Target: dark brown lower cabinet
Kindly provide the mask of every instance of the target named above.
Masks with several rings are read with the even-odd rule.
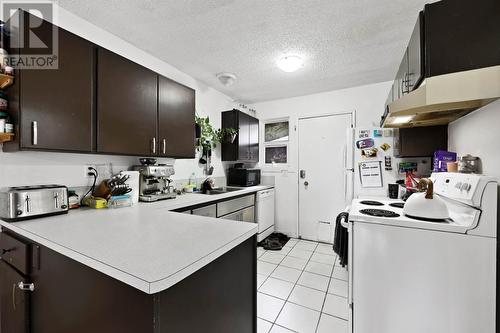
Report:
[[[32,267],[29,279],[35,286],[34,292],[17,293],[22,297],[30,297],[28,309],[14,313],[12,306],[12,285],[20,280],[28,281],[28,277],[12,274],[15,270],[2,261],[0,273],[2,302],[1,313],[2,333],[21,333],[25,332],[40,333],[108,333],[112,332],[129,333],[192,333],[197,332],[212,333],[256,333],[256,240],[254,236],[175,285],[159,293],[150,295],[42,246],[32,244]]]
[[[23,283],[28,282],[26,278],[2,260],[0,260],[0,307],[1,311],[0,322],[0,332],[5,333],[18,333],[29,332],[29,317],[30,313],[29,294],[18,289],[18,284],[19,282]]]

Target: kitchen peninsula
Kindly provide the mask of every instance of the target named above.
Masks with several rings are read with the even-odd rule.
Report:
[[[1,296],[11,299],[12,286],[23,282],[24,290],[15,287],[17,307],[11,311],[11,320],[4,320],[3,325],[17,325],[22,332],[29,324],[32,332],[198,332],[256,332],[256,224],[177,213],[169,210],[232,198],[234,194],[210,196],[191,194],[185,196],[177,203],[173,200],[149,204],[141,204],[125,209],[92,210],[84,209],[63,215],[13,223],[0,221],[3,231],[0,235],[0,242],[5,259],[16,271],[2,261],[1,269],[6,277],[2,291],[10,294]],[[241,190],[247,195],[257,189]],[[24,308],[32,312],[28,315],[19,310]],[[29,322],[22,318],[32,318]]]

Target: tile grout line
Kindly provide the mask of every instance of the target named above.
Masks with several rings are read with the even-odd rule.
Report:
[[[288,252],[279,263],[276,264],[262,260],[260,261],[276,265],[276,266],[265,279],[260,286],[263,286],[270,277],[285,282],[291,283],[292,282],[271,276],[279,266],[297,270],[301,272],[298,278],[294,284],[289,294],[285,300],[279,297],[258,291],[259,292],[265,295],[284,302],[284,303],[273,322],[259,317],[260,319],[272,324],[270,331],[274,325],[284,328],[294,332],[295,331],[276,322],[283,310],[287,302],[319,313],[320,315],[316,324],[315,333],[319,328],[319,324],[323,314],[327,315],[346,321],[346,319],[323,312],[332,279],[346,282],[341,279],[334,278],[333,275],[336,264],[338,260],[338,256],[332,255],[334,257],[334,262],[332,266],[332,270],[329,276],[312,272],[306,271],[306,268],[310,262],[322,264],[327,264],[312,260],[312,257],[317,253],[323,255],[330,256],[330,254],[318,252],[316,251],[321,243],[315,242],[310,242],[316,245],[312,251],[304,249],[299,249],[303,251],[312,252],[302,269],[281,265],[284,260],[288,257],[299,259],[305,259],[300,257],[296,257],[290,254],[300,241],[298,239]],[[290,301],[290,297],[297,286],[308,288],[324,293],[322,306],[320,311],[308,307],[294,302]],[[304,272],[314,274],[328,278],[328,283],[326,291],[321,290],[311,287],[302,285],[298,283]],[[346,298],[340,295],[331,294],[339,297]],[[262,257],[268,250],[260,256]]]
[[[257,289],[257,293],[261,292],[259,290],[262,285],[270,278],[272,274],[279,266],[279,263],[271,272],[266,278],[261,285]],[[286,301],[285,301],[274,321],[272,323],[273,326],[274,325],[285,304],[286,304]],[[280,300],[282,300],[278,298],[264,293],[261,293],[268,296],[276,298]],[[298,242],[299,241],[295,242],[293,246],[291,246],[292,250]],[[279,262],[281,263],[284,259],[284,258]],[[272,329],[272,325],[271,328],[270,330]],[[267,249],[266,252],[268,251]],[[286,257],[288,254],[285,256]],[[264,318],[263,320],[265,320]]]

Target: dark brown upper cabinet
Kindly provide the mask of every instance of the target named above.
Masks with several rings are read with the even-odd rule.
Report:
[[[159,155],[178,158],[195,158],[195,91],[192,89],[167,78],[159,76],[158,80],[159,88],[158,113]]]
[[[98,48],[97,83],[97,152],[102,153],[143,156],[156,156],[158,152],[157,125],[157,107],[158,95],[157,74],[148,69],[103,48]]]
[[[59,48],[58,53],[58,69],[24,69],[18,71],[15,80],[15,85],[8,90],[9,106],[8,112],[12,116],[16,126],[16,132],[15,141],[4,143],[4,151],[15,151],[20,149],[83,152],[92,152],[94,135],[93,128],[94,114],[93,99],[95,48],[93,44],[63,29],[56,27],[58,31]],[[54,25],[44,20],[37,30],[38,35],[51,34]]]
[[[238,134],[233,142],[222,142],[222,161],[235,161],[250,162],[254,163],[259,161],[259,120],[247,114],[235,109],[223,112],[222,113],[222,128],[233,128],[238,129]]]
[[[52,35],[53,28],[58,29],[58,69],[17,69],[14,84],[7,91],[9,102],[9,112],[15,125],[14,141],[4,143],[3,151],[32,150],[111,154],[137,156],[159,156],[181,158],[195,158],[195,91],[110,51],[96,45],[44,20],[36,30],[36,35],[40,37]],[[25,22],[29,22],[30,14],[24,11]],[[20,38],[13,33],[11,38]]]

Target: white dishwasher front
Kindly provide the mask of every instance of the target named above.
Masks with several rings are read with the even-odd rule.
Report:
[[[260,242],[269,235],[274,232],[275,212],[275,189],[268,189],[257,192],[256,199],[256,221],[258,224],[258,235],[257,240]]]

